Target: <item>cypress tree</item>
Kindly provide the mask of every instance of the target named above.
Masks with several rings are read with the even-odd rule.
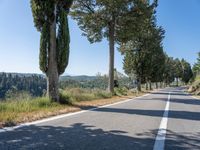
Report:
[[[38,0],[31,0],[31,5],[34,22],[36,29],[41,33],[40,44],[40,57],[39,55],[40,67],[41,71],[46,74],[47,78],[47,94],[51,100],[55,101],[59,101],[58,83],[59,77],[65,70],[68,64],[69,54],[69,46],[70,40],[68,24],[68,20],[67,15],[68,17],[69,10],[72,4],[73,0],[44,0],[46,1]]]

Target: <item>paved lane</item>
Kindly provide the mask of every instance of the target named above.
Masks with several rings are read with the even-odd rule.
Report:
[[[183,136],[188,136],[184,133],[189,133],[193,136],[198,136],[198,133],[195,132],[200,124],[198,119],[199,113],[194,114],[200,106],[196,106],[196,104],[187,104],[187,108],[178,105],[186,105],[185,103],[191,103],[189,96],[183,95],[181,91],[173,88],[167,88],[167,89],[156,92],[144,97],[135,99],[127,102],[97,109],[83,113],[54,120],[21,128],[8,132],[0,133],[0,150],[15,149],[54,149],[77,150],[152,150],[154,146],[155,141],[162,118],[168,97],[169,92],[172,92],[172,99],[170,105],[170,110],[172,106],[173,111],[169,113],[168,126],[166,138],[165,148],[168,149],[180,148],[184,147],[183,142],[178,142],[177,138],[181,138],[180,134]],[[187,112],[188,110],[193,111],[193,117],[186,116],[178,112],[178,108],[182,112]],[[192,121],[193,129],[188,128],[190,125],[184,127],[183,123]],[[195,138],[190,137],[191,142],[187,141],[188,143],[195,142],[196,145],[199,139],[194,140]],[[188,98],[184,103],[177,103],[176,98],[181,100]],[[191,147],[192,144],[187,145]],[[175,135],[172,133],[177,132]],[[180,121],[182,117],[182,122]],[[198,145],[195,146],[198,148]]]
[[[200,100],[195,99],[192,97],[185,94],[179,90],[172,90],[173,94],[171,97],[170,110],[169,114],[168,127],[167,133],[166,144],[165,149],[170,150],[200,150]]]

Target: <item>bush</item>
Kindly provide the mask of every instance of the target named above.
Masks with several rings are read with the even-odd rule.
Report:
[[[63,92],[64,91],[60,91],[60,103],[63,104],[73,105],[73,101],[71,97]]]
[[[120,96],[127,96],[128,94],[128,89],[125,87],[119,87],[121,88],[116,88],[114,89],[115,95]]]

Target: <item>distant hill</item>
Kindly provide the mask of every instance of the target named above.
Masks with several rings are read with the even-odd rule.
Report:
[[[72,80],[79,81],[91,81],[97,79],[97,77],[95,76],[79,75],[77,76],[69,75],[62,75],[64,76],[60,76],[60,81]],[[25,77],[29,77],[33,76],[44,77],[45,79],[45,75],[43,74],[27,73],[12,73],[0,72],[0,76],[2,74],[10,75],[9,74],[14,77],[14,76]]]
[[[80,81],[91,81],[97,79],[97,77],[95,76],[79,75],[81,76],[72,76],[66,75],[68,76],[62,76],[60,77],[60,81],[73,80],[82,82]]]
[[[4,72],[0,72],[0,75],[4,74],[9,75],[9,74],[14,77],[14,76],[25,77],[30,77],[34,75],[35,76],[44,77],[46,76],[42,74],[30,73],[14,73]]]

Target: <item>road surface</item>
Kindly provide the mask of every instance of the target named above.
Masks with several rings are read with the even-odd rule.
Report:
[[[200,100],[195,99],[188,95],[183,93],[182,88],[166,88],[168,89],[161,90],[145,96],[114,105],[104,107],[90,110],[81,113],[39,123],[28,126],[21,127],[11,131],[1,132],[0,135],[0,150],[17,150],[19,149],[24,150],[28,149],[39,150],[52,150],[50,149],[60,150],[136,150],[200,150]]]

